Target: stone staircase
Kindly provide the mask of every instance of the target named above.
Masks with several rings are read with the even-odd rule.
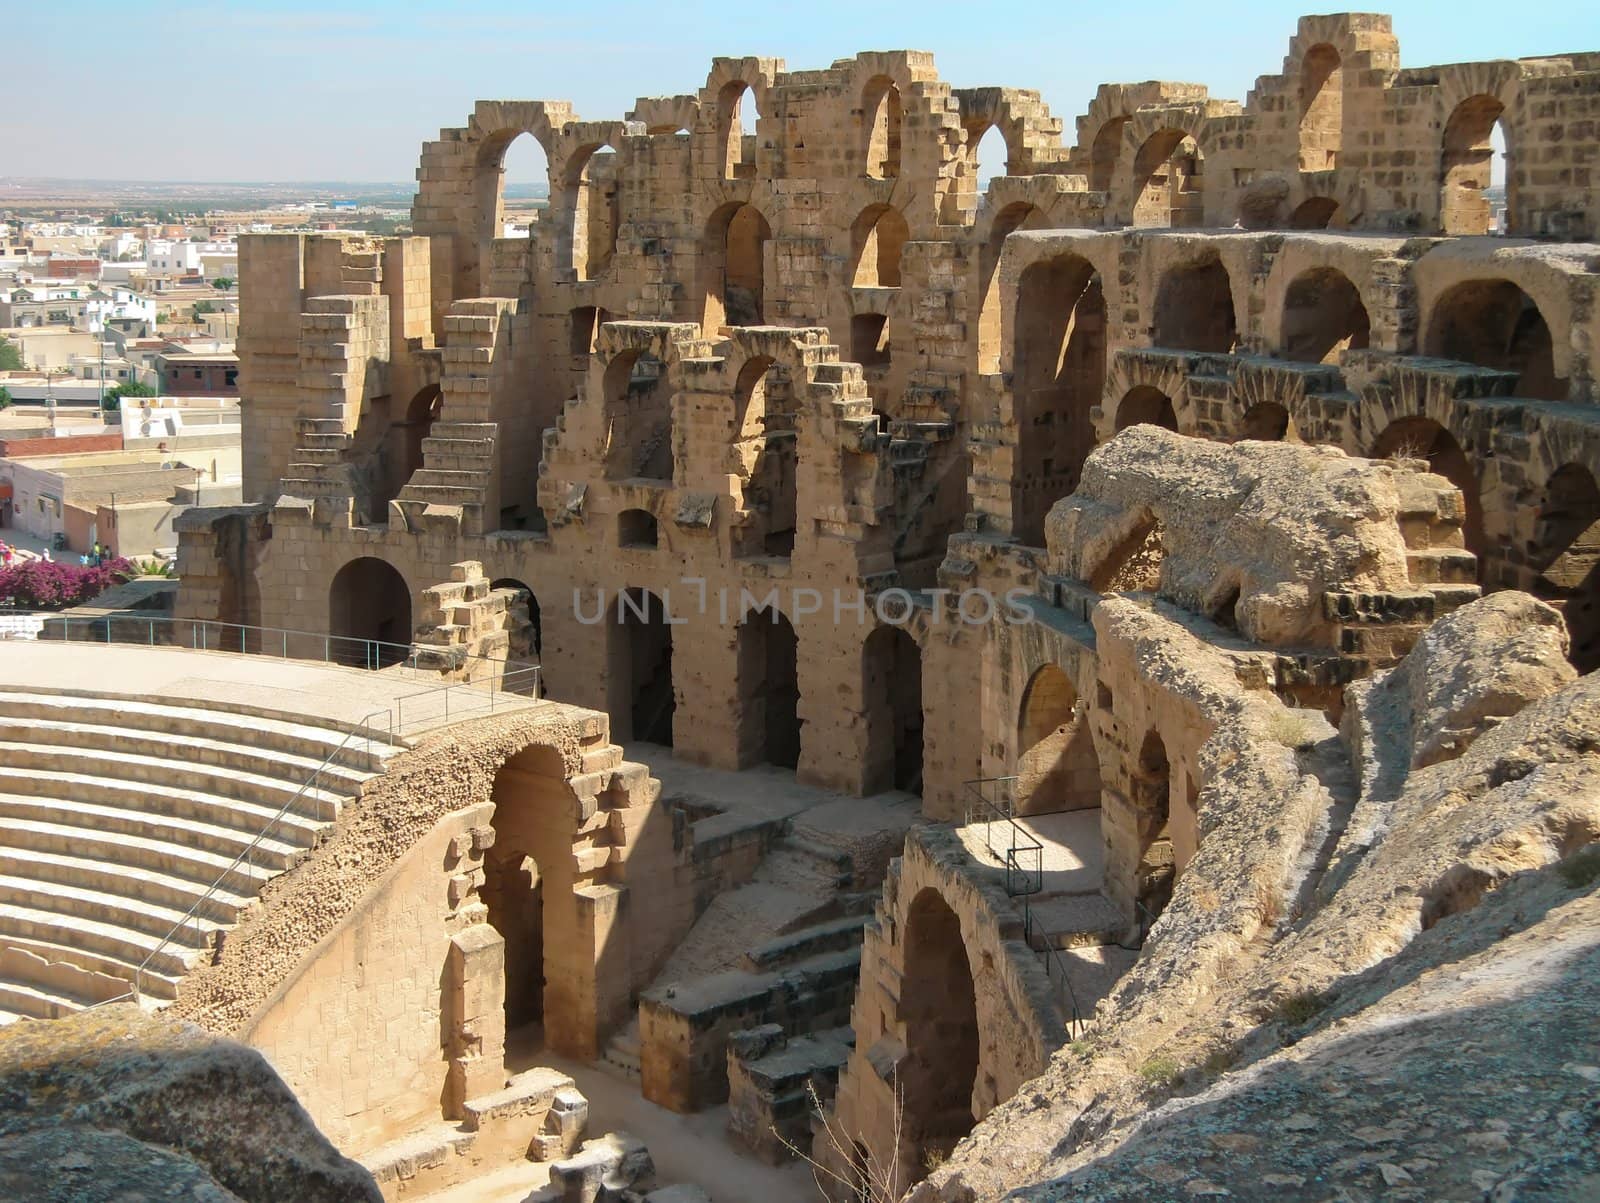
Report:
[[[0,1024],[22,1017],[51,1018],[128,993],[137,973],[142,996],[157,1003],[175,998],[179,981],[273,876],[291,867],[316,845],[342,809],[382,767],[392,749],[360,738],[341,748],[346,732],[333,723],[202,703],[12,689],[0,690]],[[250,846],[270,823],[274,830]]]

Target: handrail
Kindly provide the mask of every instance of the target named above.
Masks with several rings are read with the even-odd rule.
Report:
[[[1035,943],[1036,928],[1029,898],[1043,889],[1043,843],[1016,822],[1010,792],[1017,776],[973,779],[965,783],[969,799],[966,811],[967,826],[974,826],[974,815],[983,816],[985,847],[1005,865],[1007,895],[1020,902],[1025,944],[1042,958],[1047,977],[1067,1011],[1067,1030],[1071,1038],[1078,1039],[1088,1026],[1073,992],[1066,965],[1055,948],[1043,939]],[[995,847],[992,829],[995,821],[1005,822],[1010,832],[1010,842],[1003,852]],[[1019,852],[1032,854],[1034,861],[1031,871],[1024,866],[1018,856]],[[985,790],[986,786],[996,787],[996,800],[991,800]],[[1000,805],[1000,786],[1005,788],[1005,805]]]
[[[141,997],[142,980],[152,961],[162,954],[178,933],[185,928],[222,885],[254,851],[336,758],[342,754],[356,736],[365,735],[369,755],[373,736],[372,719],[382,717],[388,718],[386,743],[393,747],[395,736],[392,712],[386,708],[373,711],[352,723],[339,744],[329,752],[307,778],[190,907],[169,929],[155,948],[151,950],[135,969],[129,992],[93,1004],[99,1006],[130,999],[138,1003]]]

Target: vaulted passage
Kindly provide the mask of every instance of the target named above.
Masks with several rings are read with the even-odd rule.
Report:
[[[1600,669],[1600,486],[1590,469],[1578,464],[1567,464],[1551,476],[1539,514],[1532,551],[1538,574],[1532,591],[1563,610],[1571,640],[1570,659],[1581,674]]]
[[[1330,267],[1320,267],[1304,272],[1291,283],[1285,296],[1282,332],[1282,353],[1285,358],[1299,362],[1337,364],[1344,349],[1364,349],[1369,344],[1370,323],[1367,311],[1355,286],[1342,272]]]
[[[1026,686],[1019,712],[1014,794],[1017,813],[1027,815],[1093,808],[1101,805],[1101,779],[1098,760],[1085,713],[1079,711],[1077,693],[1065,672],[1058,665],[1046,664],[1037,669]]]
[[[1494,162],[1493,136],[1504,111],[1504,104],[1494,95],[1478,94],[1463,100],[1450,115],[1444,129],[1441,154],[1441,228],[1446,235],[1482,235],[1492,232],[1491,204],[1485,193],[1492,181]]]
[[[790,374],[769,358],[759,357],[744,364],[735,387],[737,435],[734,450],[737,470],[745,477],[744,506],[753,518],[736,532],[736,554],[788,557],[793,553],[798,524],[797,505],[797,439],[794,395]]]
[[[907,1056],[899,1077],[903,1111],[902,1142],[911,1156],[907,1159],[919,1176],[943,1159],[975,1125],[973,1097],[980,1057],[980,1044],[973,976],[956,914],[935,890],[925,889],[913,900],[907,917],[904,945],[905,976],[900,985],[900,1004],[905,1019]]]
[[[1034,205],[1014,202],[995,216],[989,235],[980,251],[979,278],[979,366],[981,371],[991,372],[999,369],[1002,343],[1002,323],[1000,285],[998,269],[1005,240],[1015,230],[1035,228],[1045,223],[1044,215]]]
[[[1197,227],[1203,224],[1203,194],[1202,157],[1194,139],[1185,130],[1168,128],[1151,135],[1138,150],[1133,165],[1133,201],[1132,224],[1137,227]]]
[[[509,638],[508,659],[525,664],[539,664],[542,650],[542,634],[540,605],[532,589],[522,581],[510,578],[500,578],[491,583],[492,590],[508,590],[506,630]],[[519,692],[529,692],[532,687],[514,682],[512,687]]]
[[[390,469],[387,475],[383,492],[374,498],[372,521],[387,522],[387,502],[397,496],[424,462],[424,440],[429,437],[434,423],[440,416],[443,400],[440,388],[437,384],[424,387],[411,399],[402,418],[391,426],[387,450]]]
[[[709,335],[724,327],[758,325],[763,321],[764,289],[764,248],[772,233],[766,218],[750,204],[731,204],[720,209],[710,218],[704,242],[702,277],[704,300],[702,326]]]
[[[1237,344],[1237,328],[1229,273],[1214,252],[1197,262],[1169,270],[1162,279],[1155,300],[1152,345],[1166,349],[1221,353],[1233,352]]]
[[[1020,281],[1014,333],[1014,389],[1017,400],[1018,444],[1013,525],[1016,537],[1029,545],[1042,546],[1044,518],[1053,504],[1074,490],[1085,458],[1095,443],[1090,411],[1101,399],[1106,369],[1106,308],[1099,275],[1089,261],[1074,255],[1029,265]]]
[[[1370,458],[1398,458],[1426,460],[1431,471],[1448,479],[1463,494],[1465,518],[1463,533],[1467,548],[1480,558],[1480,573],[1487,546],[1479,481],[1476,472],[1459,443],[1450,432],[1431,419],[1419,416],[1399,419],[1389,425],[1375,442]]]
[[[1139,907],[1140,926],[1143,930],[1158,917],[1171,897],[1175,873],[1172,834],[1170,830],[1170,767],[1165,746],[1159,734],[1152,729],[1143,741],[1131,783],[1139,852],[1135,876],[1134,896]]]
[[[616,250],[620,225],[620,205],[615,150],[608,145],[579,152],[568,171],[561,199],[563,209],[561,217],[569,226],[562,244],[563,266],[577,281],[595,279],[609,266]]]
[[[1518,374],[1515,395],[1529,399],[1564,400],[1568,397],[1568,379],[1556,376],[1551,331],[1535,301],[1516,284],[1503,278],[1465,281],[1444,292],[1433,308],[1428,325],[1426,354]]]
[[[744,81],[734,81],[724,86],[719,95],[717,124],[718,134],[723,151],[724,174],[727,179],[753,179],[756,171],[756,124],[760,117],[753,89]]]
[[[891,179],[899,176],[901,165],[902,133],[902,103],[898,87],[887,76],[876,76],[864,88],[862,109],[865,138],[864,151],[865,175],[875,179]]]
[[[481,891],[490,923],[504,940],[505,998],[505,1023],[508,1031],[539,1023],[543,1017],[544,991],[543,902],[540,872],[535,859],[520,847],[502,847],[497,843],[484,858],[484,881]]]
[[[1342,140],[1342,74],[1340,57],[1335,47],[1322,43],[1311,47],[1302,58],[1300,87],[1299,166],[1303,173],[1330,170],[1337,167]]]
[[[551,186],[548,159],[543,146],[530,131],[505,130],[483,141],[475,166],[473,186],[478,227],[476,257],[458,266],[473,273],[472,278],[459,278],[454,291],[459,297],[485,294],[494,240],[514,236],[527,237],[527,223],[533,219],[535,198],[543,197]]]
[[[672,661],[672,629],[662,599],[643,589],[629,589],[616,597],[612,611],[614,621],[610,650],[611,666],[613,739],[650,742],[666,747],[672,746],[675,703]]]
[[[764,609],[748,614],[737,629],[737,667],[739,698],[739,762],[741,767],[762,763],[793,769],[798,763],[802,730],[798,716],[797,636],[788,619],[775,609]]]
[[[373,557],[359,557],[341,568],[330,585],[328,630],[335,638],[329,651],[330,657],[343,664],[375,669],[403,662],[409,655],[412,636],[411,595],[404,579],[392,565]]]
[[[672,399],[664,363],[648,352],[629,351],[617,356],[607,367],[602,382],[611,441],[605,465],[608,480],[645,479],[670,482],[673,478]]]
[[[1171,399],[1153,386],[1141,385],[1128,390],[1117,407],[1114,423],[1115,430],[1119,432],[1132,426],[1144,424],[1157,426],[1177,432],[1177,420]]]
[[[896,209],[888,205],[879,204],[868,207],[857,218],[852,227],[853,284],[857,287],[899,287],[901,283],[901,260],[904,246],[909,238],[909,228],[903,215]]]
[[[863,682],[867,708],[868,738],[868,793],[897,789],[921,795],[923,775],[923,715],[921,651],[914,638],[900,626],[884,625],[871,632],[863,646]]]

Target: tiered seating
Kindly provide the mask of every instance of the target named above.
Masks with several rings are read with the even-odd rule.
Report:
[[[127,993],[141,963],[140,994],[151,1000],[171,1000],[183,974],[270,878],[288,868],[316,842],[392,751],[380,742],[357,738],[341,749],[346,731],[337,724],[303,716],[235,712],[219,705],[0,689],[0,1023],[22,1016],[51,1017]],[[240,865],[231,865],[287,802],[290,808]],[[196,917],[163,947],[163,939],[197,903]],[[336,751],[312,787],[301,788]]]

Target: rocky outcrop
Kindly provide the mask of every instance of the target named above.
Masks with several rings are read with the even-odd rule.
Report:
[[[210,1203],[243,1199],[247,1203],[379,1203],[379,1190],[366,1170],[342,1156],[321,1134],[261,1054],[184,1022],[148,1015],[133,1004],[102,1007],[55,1021],[23,1021],[0,1030],[0,1198],[81,1202],[180,1197]]]

